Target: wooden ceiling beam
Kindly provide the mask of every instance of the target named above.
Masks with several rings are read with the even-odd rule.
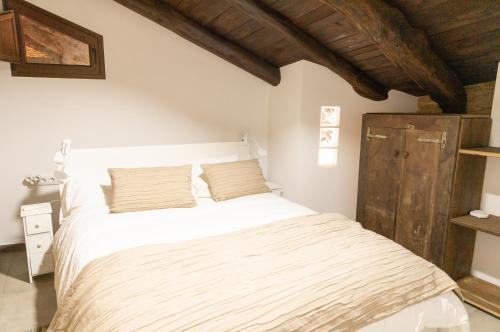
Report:
[[[429,94],[431,98],[439,104],[445,113],[466,113],[466,94],[462,83],[458,77],[438,55],[434,53],[429,44],[426,34],[410,25],[401,11],[381,0],[320,0],[324,3],[343,14],[346,18],[375,43],[386,57],[399,68],[420,87]]]
[[[169,5],[161,1],[149,0],[115,0],[116,2],[145,17],[153,21],[214,54],[250,73],[275,86],[280,83],[281,77],[279,68],[269,63],[252,53],[204,27],[193,20],[185,16]]]
[[[328,68],[343,78],[352,85],[355,91],[362,96],[375,100],[383,100],[388,98],[387,89],[382,85],[374,80],[365,73],[340,56],[334,53],[328,48],[299,28],[290,20],[274,10],[264,5],[261,1],[249,0],[227,0],[231,3],[256,20],[279,31],[286,39],[301,49],[315,62]]]

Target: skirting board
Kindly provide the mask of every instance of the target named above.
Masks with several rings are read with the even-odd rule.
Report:
[[[500,287],[500,279],[496,278],[481,271],[476,270],[472,270],[471,273],[471,275],[475,277],[483,280]]]
[[[19,240],[21,241],[19,242],[18,242],[7,244],[0,244],[0,251],[1,251],[8,248],[16,246],[24,248],[25,244],[24,241]]]

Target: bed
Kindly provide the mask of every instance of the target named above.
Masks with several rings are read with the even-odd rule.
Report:
[[[271,193],[265,193],[237,198],[217,203],[209,198],[198,198],[196,207],[111,214],[97,206],[82,207],[61,213],[64,217],[55,238],[53,251],[56,264],[55,283],[59,312],[65,307],[83,306],[85,312],[92,309],[93,303],[67,302],[68,293],[78,292],[74,287],[93,263],[120,253],[162,245],[172,245],[172,251],[178,250],[177,244],[187,248],[195,247],[199,241],[216,241],[233,234],[247,234],[256,230],[270,229],[285,220],[297,220],[301,218],[315,218],[316,212]],[[249,158],[249,147],[245,142],[176,146],[86,150],[73,150],[66,171],[73,177],[91,178],[104,185],[109,181],[104,170],[109,167],[127,167],[183,164],[234,153],[240,158]],[[450,288],[450,290],[400,308],[394,313],[356,329],[360,331],[416,331],[446,329],[453,331],[469,331],[469,326],[467,314],[461,300]],[[351,226],[355,223],[340,215],[332,214],[326,217]],[[103,283],[113,279],[105,275],[97,275]],[[65,318],[60,312],[55,318],[60,324]],[[182,330],[177,328],[171,329],[164,325],[162,330]],[[143,330],[156,330],[146,325]],[[276,232],[281,234],[288,224]],[[63,325],[53,324],[53,329]],[[340,330],[352,330],[343,326]],[[150,251],[144,258],[152,256]]]

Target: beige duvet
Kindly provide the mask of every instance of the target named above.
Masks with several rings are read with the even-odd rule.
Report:
[[[456,284],[442,271],[398,245],[374,233],[362,229],[359,224],[335,214],[321,214],[286,220],[230,234],[173,244],[151,245],[125,250],[93,261],[86,266],[66,293],[50,326],[51,331],[259,331],[352,331],[393,314],[410,305],[457,288]]]

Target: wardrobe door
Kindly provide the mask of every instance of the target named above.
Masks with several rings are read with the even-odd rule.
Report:
[[[430,243],[436,200],[436,193],[442,144],[445,139],[445,132],[441,131],[409,130],[404,130],[405,146],[402,156],[402,160],[398,208],[396,220],[396,228],[395,241],[420,256],[428,259]]]
[[[362,223],[363,227],[383,235],[388,238],[393,239],[395,225],[396,209],[398,198],[398,185],[401,160],[400,156],[403,143],[401,129],[365,126],[361,155],[358,206],[358,220]]]

